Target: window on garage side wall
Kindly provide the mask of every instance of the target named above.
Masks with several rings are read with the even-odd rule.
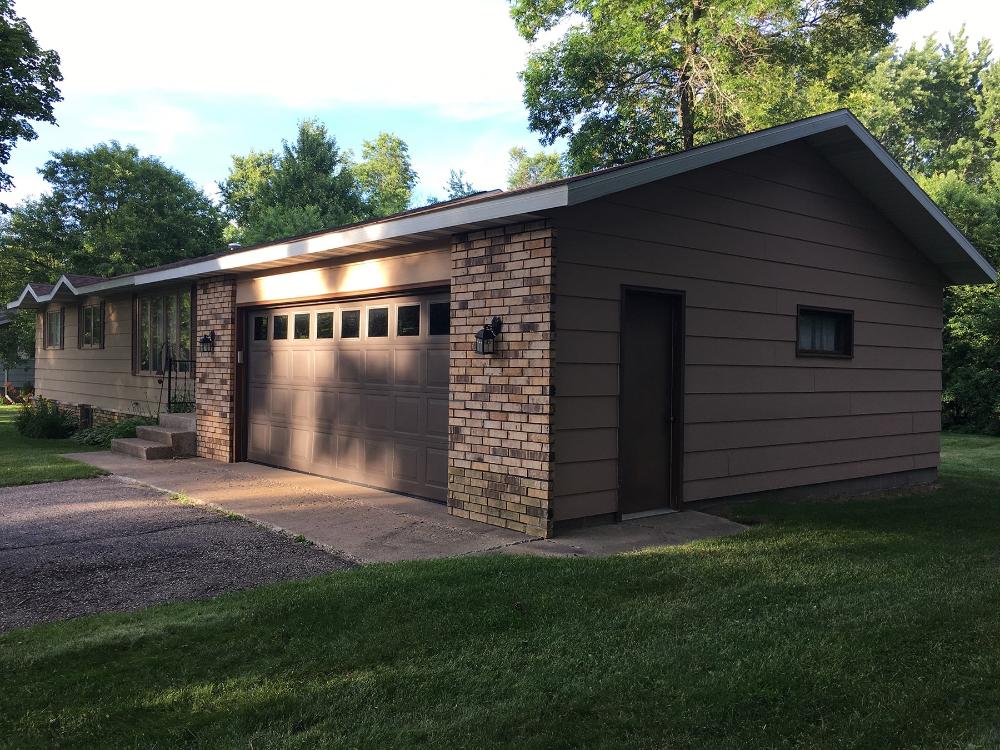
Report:
[[[192,306],[191,289],[185,288],[142,295],[138,298],[136,308],[138,322],[135,338],[135,353],[136,369],[138,373],[158,374],[164,372],[169,358],[176,360],[178,371],[188,371],[192,366],[193,359],[192,344]]]

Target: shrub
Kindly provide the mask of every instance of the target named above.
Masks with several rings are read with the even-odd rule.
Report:
[[[60,411],[55,403],[49,400],[41,398],[31,402],[27,402],[22,405],[15,419],[15,427],[21,435],[30,438],[59,439],[67,437],[75,431],[76,421],[69,415]]]
[[[71,439],[82,444],[110,448],[112,439],[136,437],[136,428],[139,426],[156,424],[156,420],[143,417],[132,417],[111,424],[99,425],[82,429],[73,434]]]

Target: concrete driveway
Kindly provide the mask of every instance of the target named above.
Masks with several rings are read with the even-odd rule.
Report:
[[[205,598],[231,591],[289,579],[304,578],[353,566],[353,561],[249,522],[205,508],[181,504],[158,490],[130,484],[112,477],[0,488],[0,632],[37,623],[99,612],[132,610],[162,602]]]
[[[233,512],[267,525],[306,537],[314,542],[358,562],[381,562],[437,558],[470,554],[524,554],[554,556],[607,555],[740,533],[746,527],[714,515],[688,511],[560,532],[554,539],[536,539],[519,533],[449,515],[444,505],[316,476],[249,463],[224,464],[203,459],[144,461],[111,452],[69,454],[74,459],[89,463],[115,474]]]

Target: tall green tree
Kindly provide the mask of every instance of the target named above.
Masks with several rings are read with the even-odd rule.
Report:
[[[26,21],[16,14],[12,0],[0,0],[0,70],[4,71],[0,79],[0,167],[8,165],[13,149],[18,140],[30,141],[36,138],[37,134],[32,123],[37,122],[55,123],[53,105],[62,99],[57,85],[62,79],[59,67],[60,59],[57,53],[40,47]],[[12,187],[12,176],[0,168],[0,192]]]
[[[552,180],[566,177],[569,173],[563,158],[559,154],[540,151],[530,155],[524,147],[515,147],[510,150],[508,155],[509,159],[507,172],[508,188],[512,190],[528,187]]]
[[[53,282],[64,273],[111,276],[218,251],[222,245],[223,219],[214,204],[188,178],[155,158],[141,155],[135,147],[111,142],[80,151],[69,150],[55,154],[39,171],[48,184],[49,192],[15,207],[0,227],[0,294],[5,302],[16,297],[28,281]],[[19,349],[31,351],[29,318],[21,317],[15,323],[0,330],[0,355],[9,357]]]
[[[417,179],[417,173],[413,170],[407,144],[396,135],[383,132],[373,141],[364,141],[361,162],[354,166],[353,170],[361,191],[366,218],[375,218],[402,212],[409,206]]]
[[[569,27],[558,40],[533,52],[522,75],[530,128],[540,133],[543,145],[566,137],[571,170],[578,172],[687,148],[787,120],[829,107],[842,87],[851,87],[851,61],[882,48],[890,39],[894,19],[927,4],[928,0],[759,0],[749,3],[738,0],[513,0],[511,12],[521,35],[530,41],[563,23]]]
[[[355,163],[349,152],[342,151],[324,125],[315,119],[300,122],[295,143],[283,142],[281,153],[252,151],[245,156],[234,156],[228,177],[219,186],[225,214],[231,223],[229,237],[244,243],[258,243],[348,224],[405,210],[410,201],[416,180],[407,145],[395,135],[382,133],[374,140],[365,142],[360,163]]]
[[[446,193],[446,200],[453,200],[468,196],[479,192],[465,176],[465,171],[452,169],[445,187]]]

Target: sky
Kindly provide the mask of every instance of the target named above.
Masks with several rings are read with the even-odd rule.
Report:
[[[133,144],[185,174],[215,198],[217,181],[225,178],[233,154],[280,147],[282,139],[294,139],[298,121],[316,116],[344,147],[359,155],[363,141],[387,130],[406,140],[419,178],[414,204],[423,204],[430,195],[442,197],[450,169],[462,169],[477,189],[504,187],[508,152],[513,145],[539,149],[537,135],[529,132],[518,75],[531,48],[515,31],[506,0],[369,0],[365,2],[298,0],[265,3],[258,0],[174,0],[165,4],[137,0],[16,0],[16,11],[27,19],[41,45],[60,52],[64,100],[55,106],[57,125],[38,125],[38,140],[17,145],[8,167],[16,186],[3,200],[11,204],[45,189],[37,170],[54,150],[81,149],[109,139]],[[896,23],[899,42],[905,46],[935,32],[941,38],[965,24],[971,37],[1000,40],[1000,4],[987,0],[940,0]]]

